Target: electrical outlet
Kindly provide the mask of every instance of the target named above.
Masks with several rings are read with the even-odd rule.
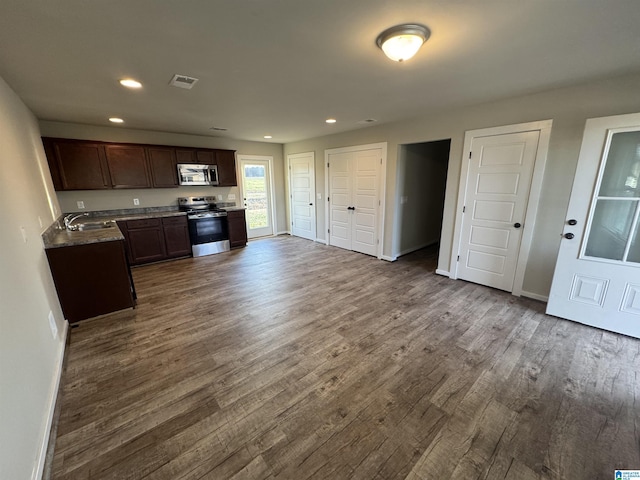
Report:
[[[133,200],[133,204],[136,206],[140,205],[140,202],[138,198],[134,198]]]
[[[234,201],[236,198],[235,194],[231,193],[229,195],[228,193],[227,200],[232,201]]]
[[[58,330],[54,315],[52,311],[50,311],[48,315],[49,324],[53,338],[55,339],[57,336]]]
[[[85,205],[83,201],[77,201],[77,208],[80,209],[85,209]]]
[[[322,199],[322,195],[321,193],[317,193],[317,199],[320,200]]]

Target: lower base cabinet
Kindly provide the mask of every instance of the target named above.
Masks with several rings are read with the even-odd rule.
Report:
[[[229,235],[230,247],[233,248],[246,246],[248,240],[247,235],[247,230],[245,212],[244,210],[233,210],[227,212],[228,229]]]
[[[65,318],[71,323],[135,306],[135,292],[125,253],[124,241],[120,240],[47,249],[46,253],[58,295]]]
[[[191,252],[191,247],[186,216],[153,218],[123,221],[117,223],[126,240],[129,259],[131,265],[139,265],[178,257],[189,256]]]

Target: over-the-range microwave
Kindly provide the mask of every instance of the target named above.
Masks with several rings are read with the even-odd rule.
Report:
[[[219,185],[217,165],[178,164],[177,166],[179,182],[180,185]]]

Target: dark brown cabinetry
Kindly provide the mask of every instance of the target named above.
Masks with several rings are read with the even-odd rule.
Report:
[[[216,153],[216,163],[218,170],[219,186],[237,186],[236,164],[234,151],[226,151],[218,150]]]
[[[177,161],[175,149],[159,147],[148,147],[147,153],[152,179],[152,186],[156,188],[178,187],[177,169],[176,171]]]
[[[230,245],[231,248],[246,246],[248,238],[247,237],[247,232],[245,214],[245,210],[233,210],[227,212],[228,229]]]
[[[131,265],[138,265],[184,256],[191,255],[191,248],[186,216],[178,216],[176,217],[152,218],[146,219],[122,221],[118,222],[119,227],[126,239],[128,256]]]
[[[54,184],[55,190],[100,189],[106,189],[111,188],[111,181],[103,146],[102,144],[89,142],[65,141],[56,142],[50,141],[45,143],[46,150]]]
[[[223,150],[135,144],[120,144],[101,142],[43,137],[43,142],[54,184],[55,190],[87,190],[117,188],[166,188],[179,186],[176,165],[182,163],[218,165],[219,186],[237,186],[235,166],[235,152],[231,150]]]
[[[151,188],[151,180],[145,150],[142,146],[116,145],[105,145],[105,150],[107,162],[111,179],[111,184],[113,188]]]
[[[185,216],[181,216],[179,217],[168,217],[162,218],[163,229],[166,248],[167,257],[172,258],[191,255],[191,247],[187,220]]]
[[[125,256],[124,242],[120,240],[90,244],[47,249],[46,253],[62,309],[67,320],[74,322],[134,306],[134,292],[129,269]]]

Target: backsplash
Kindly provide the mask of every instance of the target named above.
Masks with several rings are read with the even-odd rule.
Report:
[[[236,203],[240,196],[238,187],[214,187],[204,186],[200,187],[190,186],[184,186],[176,188],[132,189],[122,189],[67,191],[56,192],[62,213],[107,210],[117,210],[139,208],[177,206],[177,198],[189,196],[215,196],[218,202],[229,202]],[[84,208],[78,207],[78,202],[82,202]],[[134,199],[138,199],[138,205],[134,204]]]

